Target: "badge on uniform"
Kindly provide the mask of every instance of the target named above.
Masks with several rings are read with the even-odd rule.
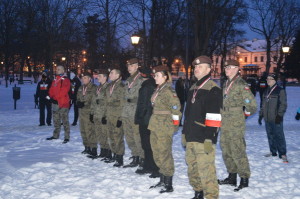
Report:
[[[250,100],[249,99],[245,99],[245,103],[250,103]]]
[[[175,111],[178,107],[175,105],[171,107],[174,109]]]

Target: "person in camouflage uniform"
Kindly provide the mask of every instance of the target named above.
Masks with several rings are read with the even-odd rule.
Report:
[[[103,119],[103,121],[107,121],[107,127],[110,146],[111,151],[114,153],[114,156],[105,160],[106,163],[110,163],[116,161],[116,163],[112,166],[119,167],[123,166],[123,156],[125,152],[124,139],[124,134],[121,128],[122,122],[121,116],[124,102],[124,86],[121,80],[121,72],[120,68],[116,67],[112,67],[110,70],[109,78],[111,81],[106,90],[107,104],[107,110]]]
[[[245,118],[255,113],[257,108],[257,103],[249,87],[239,74],[239,62],[235,60],[229,60],[225,62],[225,71],[228,78],[223,88],[223,99],[222,122],[220,143],[221,145],[223,159],[229,175],[225,180],[219,180],[219,185],[227,184],[236,186],[237,182],[237,174],[241,177],[240,185],[233,191],[238,191],[243,188],[248,187],[248,184],[250,176],[250,168],[246,152],[245,131]]]
[[[141,138],[139,132],[139,126],[134,123],[134,117],[136,110],[139,91],[143,80],[138,70],[139,67],[137,58],[133,58],[127,61],[127,67],[130,77],[126,80],[125,85],[125,94],[124,92],[125,102],[123,107],[122,118],[122,123],[123,121],[122,129],[125,134],[126,141],[131,151],[132,156],[132,160],[129,164],[124,166],[124,168],[131,167],[137,167],[140,162],[140,158],[143,163],[144,156],[144,152],[141,145]]]
[[[181,115],[180,108],[180,102],[177,96],[175,91],[171,87],[171,76],[169,72],[167,66],[158,66],[154,68],[155,76],[155,81],[158,86],[153,94],[151,98],[151,102],[153,107],[153,113],[151,116],[149,123],[148,128],[151,132],[150,137],[151,148],[152,148],[154,160],[156,164],[159,168],[160,176],[160,181],[155,185],[149,188],[163,187],[159,193],[169,192],[173,191],[172,181],[174,173],[174,160],[172,154],[172,139],[173,135],[178,129],[180,119]],[[173,117],[175,119],[172,121]]]
[[[92,74],[88,72],[84,72],[82,78],[82,84],[79,89],[77,95],[77,102],[76,102],[79,109],[79,115],[80,131],[84,147],[85,147],[84,151],[81,152],[84,154],[88,154],[94,156],[98,155],[97,154],[97,142],[95,142],[94,134],[93,129],[93,125],[90,120],[91,107],[93,96],[95,95],[97,87],[91,82],[92,76]]]
[[[92,123],[94,123],[95,140],[92,142],[95,142],[100,145],[100,152],[99,157],[105,157],[109,155],[109,152],[111,156],[108,140],[107,130],[105,120],[101,121],[104,116],[106,111],[106,90],[108,85],[107,81],[108,77],[108,71],[103,69],[102,70],[98,70],[98,81],[100,84],[97,89],[95,95],[94,95],[91,107],[91,114],[90,119]]]
[[[190,89],[188,93],[187,103],[185,113],[185,120],[182,133],[183,145],[186,145],[186,161],[188,165],[188,174],[190,183],[195,191],[195,195],[193,199],[203,199],[203,197],[211,199],[215,199],[219,198],[219,188],[217,180],[215,162],[215,146],[217,142],[218,132],[221,122],[222,96],[222,89],[212,80],[210,78],[212,60],[206,56],[198,56],[192,63],[195,68],[194,70],[194,74],[197,79],[197,81]]]

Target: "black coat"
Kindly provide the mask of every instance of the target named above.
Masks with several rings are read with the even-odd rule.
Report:
[[[156,87],[155,81],[153,78],[149,78],[149,79],[144,81],[142,84],[140,89],[139,90],[139,94],[136,111],[135,116],[135,124],[146,125],[148,126],[150,118],[152,114],[152,108],[153,110],[151,103],[151,97]]]
[[[69,94],[71,99],[74,100],[76,100],[77,96],[77,94],[78,90],[81,85],[81,81],[80,80],[76,75],[71,81],[71,91],[70,91],[71,93]]]
[[[48,93],[51,86],[52,81],[48,78],[44,79],[42,79],[38,82],[36,92],[36,100],[39,99],[39,101],[47,101],[46,97],[49,95]]]

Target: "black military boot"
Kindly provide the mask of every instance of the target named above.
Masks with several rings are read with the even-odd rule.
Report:
[[[88,148],[86,145],[85,148],[81,153],[83,154],[87,154]]]
[[[133,156],[132,158],[132,162],[122,167],[124,168],[135,167],[139,165],[139,156]]]
[[[233,190],[236,192],[244,188],[248,187],[249,182],[249,178],[241,178],[240,181],[240,185],[235,189]]]
[[[195,196],[191,199],[204,199],[204,195],[203,191],[197,192],[199,191],[195,191]]]
[[[141,175],[149,173],[151,173],[151,171],[145,167],[145,165],[144,158],[140,158],[139,165],[139,166],[135,172],[136,173]]]
[[[123,155],[116,155],[116,163],[112,166],[116,167],[120,167],[123,166]]]
[[[100,153],[98,157],[101,158],[106,157],[107,149],[105,149],[101,148],[100,151]]]
[[[161,187],[165,185],[165,176],[164,175],[160,173],[160,180],[156,185],[150,186],[149,190],[150,189],[158,187]]]
[[[102,159],[100,160],[103,161],[110,160],[112,157],[112,151],[108,149],[107,148],[106,156]]]
[[[116,161],[116,154],[114,153],[112,157],[113,158],[108,159],[103,162],[107,163],[112,163]]]
[[[164,178],[165,183],[164,188],[160,190],[160,193],[171,192],[175,191],[173,190],[172,181],[173,176],[166,176],[164,177],[165,179]]]
[[[87,147],[87,153],[85,154],[91,154],[91,148],[89,147]]]
[[[97,158],[97,148],[92,148],[91,152],[88,156],[87,154],[87,157],[93,159]]]
[[[223,180],[218,180],[218,184],[221,185],[229,185],[236,186],[237,184],[237,173],[229,173],[229,176]]]

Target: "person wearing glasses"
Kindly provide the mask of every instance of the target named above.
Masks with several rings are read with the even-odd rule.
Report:
[[[250,168],[246,152],[245,133],[245,119],[256,112],[257,104],[255,99],[246,81],[241,78],[239,71],[239,62],[235,60],[229,60],[225,62],[225,72],[228,79],[223,86],[223,99],[222,122],[220,144],[221,146],[223,159],[229,176],[223,180],[219,180],[219,185],[228,185],[237,186],[237,174],[241,177],[240,184],[234,191],[238,191],[248,186],[250,175]]]
[[[263,102],[260,111],[258,122],[261,126],[263,117],[265,121],[265,125],[270,151],[270,153],[266,154],[265,157],[277,156],[277,151],[280,159],[281,158],[284,163],[288,163],[286,152],[286,142],[283,129],[283,117],[286,111],[287,107],[287,99],[285,89],[281,88],[277,83],[277,79],[278,79],[276,74],[268,74],[267,81],[268,87],[265,92],[263,96]]]

